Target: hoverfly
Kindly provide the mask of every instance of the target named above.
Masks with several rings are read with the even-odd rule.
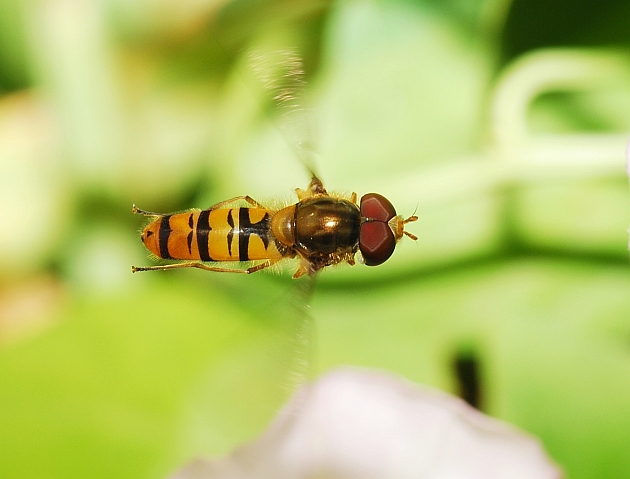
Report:
[[[298,135],[288,134],[295,139],[294,152],[311,174],[311,181],[306,190],[296,189],[298,202],[279,209],[270,209],[248,196],[239,196],[219,203],[205,210],[196,210],[166,215],[146,212],[133,205],[133,212],[155,218],[142,230],[141,239],[147,249],[158,258],[184,262],[150,267],[132,267],[132,271],[162,270],[191,267],[218,272],[251,273],[268,268],[287,258],[299,258],[299,266],[292,277],[311,276],[323,268],[342,263],[355,264],[355,256],[359,251],[364,263],[369,266],[380,265],[391,256],[397,243],[405,235],[416,241],[416,237],[404,229],[405,224],[418,220],[413,215],[406,219],[398,215],[390,202],[380,194],[372,193],[364,195],[358,204],[356,192],[348,198],[339,195],[329,194],[313,171],[305,131]],[[290,48],[267,53],[255,51],[250,54],[250,68],[265,91],[270,93],[283,117],[303,126],[294,116],[305,111],[300,105],[299,98],[305,85],[301,57]],[[255,262],[253,266],[237,268],[220,267],[219,262]]]
[[[392,204],[380,194],[370,193],[363,196],[358,205],[356,192],[347,198],[329,194],[315,175],[305,191],[297,187],[298,203],[277,210],[269,209],[248,196],[239,196],[217,204],[205,210],[192,210],[181,213],[163,215],[144,211],[133,206],[134,213],[155,217],[142,231],[141,239],[147,249],[158,258],[185,261],[181,263],[144,267],[132,267],[132,272],[193,267],[216,272],[253,273],[270,267],[286,258],[299,258],[299,265],[292,278],[314,274],[325,267],[342,263],[355,264],[355,254],[360,253],[367,266],[380,265],[391,256],[397,243],[405,235],[416,241],[416,237],[404,229],[406,224],[417,220],[416,215],[405,219],[397,214]],[[214,266],[221,261],[257,261],[254,266],[240,269]],[[240,201],[247,203],[247,207],[232,206]]]

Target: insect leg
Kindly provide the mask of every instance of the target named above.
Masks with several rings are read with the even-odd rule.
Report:
[[[143,271],[150,271],[165,270],[187,268],[197,268],[214,272],[239,273],[250,274],[269,267],[277,262],[278,260],[268,260],[247,269],[227,268],[210,266],[203,263],[194,262],[182,263],[144,267],[138,267],[132,266],[132,273]]]
[[[161,214],[152,212],[148,212],[140,209],[134,204],[132,206],[132,211],[134,214],[138,214],[146,216],[164,216]]]
[[[314,175],[313,176],[310,183],[308,187],[308,190],[310,190],[314,196],[323,195],[327,195],[327,192],[323,185],[322,181]]]
[[[312,197],[328,195],[328,194],[322,183],[320,179],[313,175],[312,179],[307,188],[307,190],[303,190],[300,188],[296,188],[296,193],[300,201]]]
[[[251,205],[260,208],[265,208],[265,207],[249,196],[245,195],[246,196],[238,196],[221,202],[214,205],[209,208],[209,210],[213,210],[221,208],[227,205],[241,200],[245,201]]]
[[[279,258],[274,260],[267,260],[244,271],[245,272],[249,274],[256,272],[269,267],[278,262]]]
[[[312,275],[319,269],[316,264],[315,264],[307,258],[301,256],[299,265],[296,271],[293,276],[293,279],[297,279],[307,274]]]
[[[185,268],[197,268],[209,271],[222,272],[243,273],[247,273],[247,270],[224,268],[214,267],[206,265],[202,263],[197,263],[191,262],[189,263],[181,263],[165,265],[161,265],[145,267],[138,267],[132,266],[132,273],[143,271],[152,271],[165,270]]]

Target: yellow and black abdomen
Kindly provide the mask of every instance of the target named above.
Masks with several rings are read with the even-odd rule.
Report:
[[[271,212],[263,208],[225,208],[221,209],[194,211],[161,216],[145,227],[141,237],[144,244],[155,255],[164,259],[214,261],[241,261],[271,259],[278,259],[282,257],[277,248],[270,229]]]

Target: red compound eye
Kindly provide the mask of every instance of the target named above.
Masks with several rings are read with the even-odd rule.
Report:
[[[394,207],[386,198],[379,194],[373,193],[364,195],[361,199],[360,208],[361,216],[370,221],[388,222],[392,218],[396,216],[396,212]]]
[[[359,242],[359,247],[367,266],[375,266],[383,263],[391,256],[395,248],[396,242],[393,232],[387,223],[379,221],[363,222],[360,227]]]

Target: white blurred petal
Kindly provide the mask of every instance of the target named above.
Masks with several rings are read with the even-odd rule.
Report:
[[[433,479],[480,478],[541,479],[561,478],[561,472],[549,459],[537,440],[498,420],[485,416],[459,399],[437,391],[415,385],[391,374],[351,368],[343,368],[330,373],[298,395],[283,409],[268,431],[255,442],[238,449],[230,456],[217,460],[196,460],[174,475],[172,479],[257,478],[281,479],[317,478],[356,479],[383,478],[420,478]]]

